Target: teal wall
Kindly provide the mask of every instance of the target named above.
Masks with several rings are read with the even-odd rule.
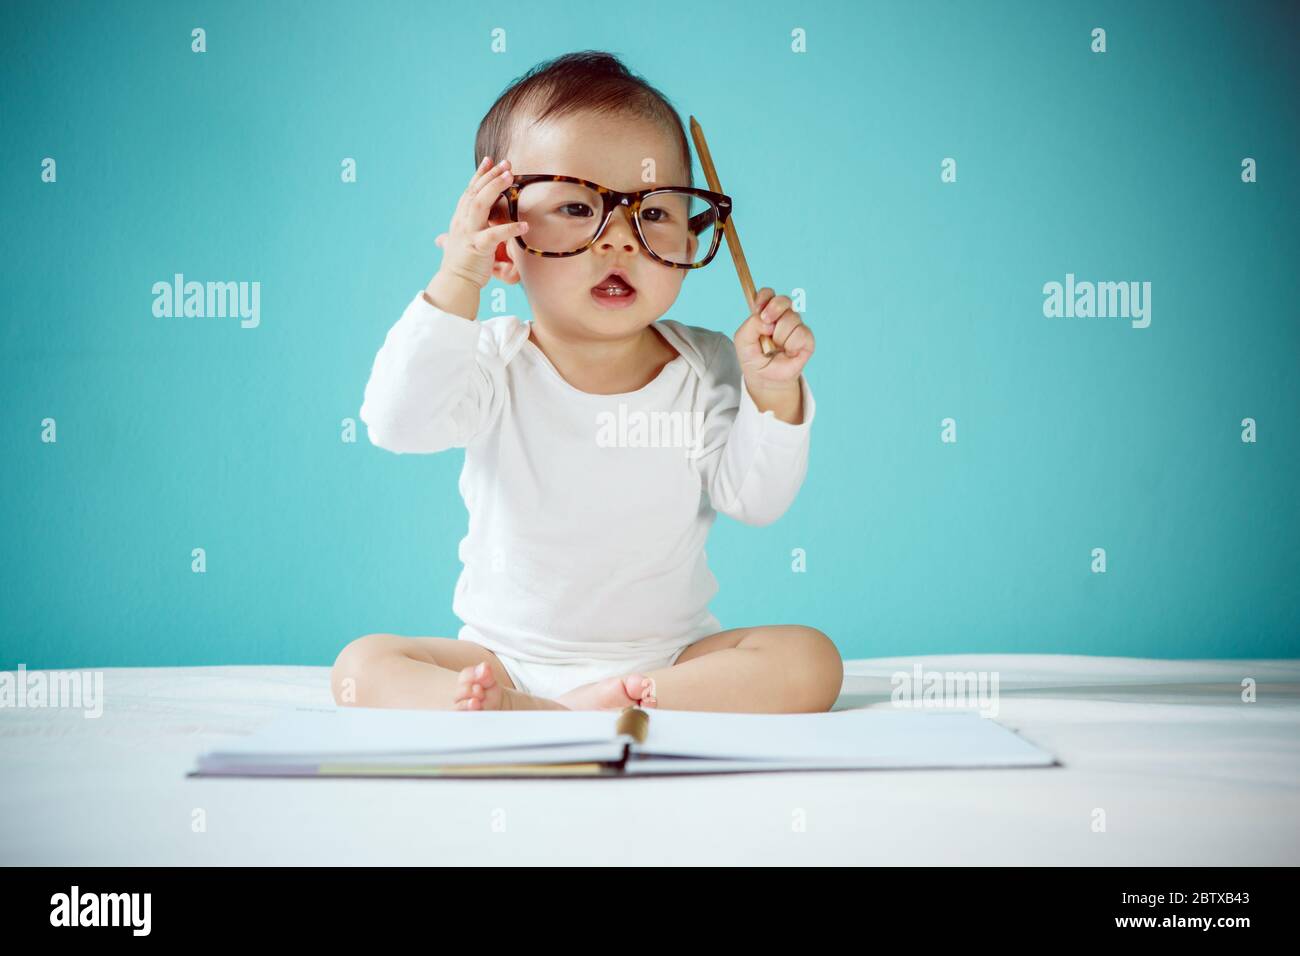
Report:
[[[809,475],[798,502],[777,524],[753,529],[720,516],[707,550],[722,587],[713,607],[725,626],[806,622],[831,633],[846,657],[953,652],[1030,652],[1173,657],[1296,656],[1300,651],[1298,452],[1298,100],[1296,5],[1251,3],[658,3],[638,14],[608,3],[5,3],[0,14],[4,305],[0,450],[4,473],[0,668],[245,663],[329,664],[348,639],[372,631],[455,636],[451,602],[466,514],[455,487],[464,452],[408,457],[341,440],[386,330],[437,268],[435,243],[472,168],[475,126],[502,87],[540,60],[584,47],[614,51],[704,124],[758,285],[807,290],[804,317],[818,337],[808,376],[818,400]],[[261,325],[241,329],[238,319],[154,318],[152,285],[179,272],[192,279],[261,282]],[[1151,323],[1043,316],[1044,282],[1079,280],[1152,282]],[[727,253],[690,279],[669,317],[733,333],[746,310]],[[340,183],[342,158],[357,158],[359,182]],[[208,53],[190,52],[192,27],[207,29]],[[1090,52],[1092,27],[1107,29],[1107,53]],[[1258,183],[1241,182],[1242,157],[1258,161]],[[507,310],[529,315],[519,286],[512,286]],[[957,443],[940,442],[940,421],[957,420]],[[490,52],[492,28],[506,29],[507,53]],[[939,181],[944,157],[957,159],[957,182]],[[792,29],[806,29],[807,53],[790,52]],[[41,182],[43,158],[57,159],[57,183]],[[207,573],[191,573],[194,547],[206,548]],[[1094,547],[1107,549],[1107,573],[1091,572]],[[1257,420],[1258,442],[1240,440],[1244,417]],[[57,420],[57,443],[41,441],[43,419]],[[794,548],[806,550],[807,572],[791,572]]]

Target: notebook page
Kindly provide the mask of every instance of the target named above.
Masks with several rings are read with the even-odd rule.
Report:
[[[652,710],[646,742],[632,748],[640,755],[728,759],[846,763],[915,765],[919,754],[927,764],[961,765],[1050,762],[1052,757],[998,723],[973,712],[951,712],[862,709],[811,714],[745,714]]]
[[[230,768],[253,768],[313,767],[327,760],[345,759],[349,764],[381,766],[400,765],[433,765],[442,764],[467,765],[509,763],[556,763],[586,761],[617,762],[622,758],[625,744],[621,740],[607,743],[590,743],[566,745],[548,745],[523,748],[489,748],[471,752],[441,753],[378,753],[333,755],[243,754],[216,753],[199,756],[197,763],[198,769],[207,772],[221,772]]]
[[[223,743],[212,751],[214,755],[262,755],[421,754],[453,753],[495,748],[518,748],[589,743],[607,744],[615,738],[615,711],[528,711],[518,712],[482,711],[443,711],[356,707],[343,707],[336,710],[299,710],[280,716],[248,737]]]

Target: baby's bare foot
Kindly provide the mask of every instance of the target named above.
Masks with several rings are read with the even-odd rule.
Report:
[[[572,710],[591,710],[618,709],[635,704],[644,707],[658,706],[654,694],[654,681],[640,674],[631,674],[626,676],[603,679],[583,685],[557,697],[555,701]]]
[[[487,663],[480,663],[463,669],[459,672],[457,688],[453,703],[457,710],[498,710],[506,708],[505,689],[498,684],[493,673]]]
[[[641,691],[640,706],[644,708],[657,707],[657,699],[655,693],[655,682],[652,678],[644,677],[641,680]]]
[[[538,709],[567,709],[564,705],[556,701],[525,694],[517,690],[503,687],[497,682],[489,666],[485,662],[465,668],[459,672],[457,689],[454,699],[454,707],[458,710],[515,710]]]

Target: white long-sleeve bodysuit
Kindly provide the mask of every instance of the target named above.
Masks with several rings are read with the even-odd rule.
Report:
[[[463,568],[454,591],[453,610],[463,623],[458,636],[496,652],[519,689],[549,697],[594,679],[669,665],[690,643],[723,629],[708,607],[718,587],[703,547],[717,511],[754,526],[772,523],[787,510],[804,480],[815,404],[805,376],[801,377],[803,422],[795,426],[757,409],[742,379],[732,340],[721,333],[662,318],[653,325],[679,354],[649,384],[634,392],[609,395],[588,394],[567,383],[529,336],[529,325],[511,314],[473,321],[441,311],[417,294],[388,333],[375,359],[360,413],[373,444],[397,453],[430,453],[458,446],[466,450],[458,486],[469,514],[468,531],[457,549]]]

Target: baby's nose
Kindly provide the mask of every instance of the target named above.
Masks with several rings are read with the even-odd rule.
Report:
[[[625,206],[616,209],[605,231],[601,237],[601,245],[606,246],[620,243],[626,248],[636,249],[637,242],[630,212]]]

